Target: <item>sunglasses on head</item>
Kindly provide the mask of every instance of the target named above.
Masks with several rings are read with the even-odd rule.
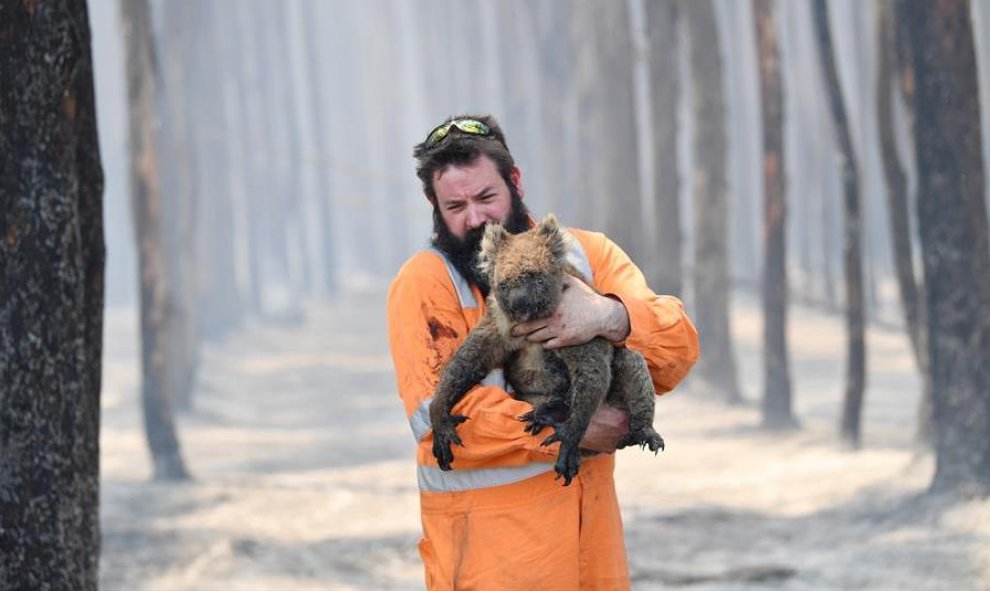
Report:
[[[473,119],[456,119],[440,125],[433,129],[428,135],[424,143],[426,149],[430,149],[439,144],[443,139],[449,135],[451,128],[455,127],[460,131],[466,134],[481,136],[492,136],[491,128],[486,124],[480,121]]]

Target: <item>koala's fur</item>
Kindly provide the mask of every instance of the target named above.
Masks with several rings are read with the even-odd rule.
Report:
[[[442,470],[451,470],[451,443],[463,444],[455,428],[468,417],[450,414],[457,401],[494,368],[502,366],[516,397],[531,403],[535,409],[519,418],[527,423],[524,430],[536,434],[548,425],[556,430],[542,444],[561,443],[555,470],[569,484],[580,467],[579,445],[594,413],[603,401],[629,412],[630,430],[618,447],[638,444],[656,452],[665,445],[653,427],[655,393],[644,358],[636,351],[616,347],[600,336],[587,343],[553,350],[511,335],[511,329],[519,323],[552,315],[561,298],[565,273],[588,282],[566,259],[565,237],[552,213],[532,230],[515,235],[510,234],[499,224],[492,224],[485,230],[478,267],[488,276],[491,287],[486,313],[444,369],[429,410],[434,435],[433,452]]]

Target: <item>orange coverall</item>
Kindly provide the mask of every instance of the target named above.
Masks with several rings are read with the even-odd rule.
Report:
[[[532,408],[526,403],[513,399],[495,375],[470,391],[453,410],[470,418],[457,428],[465,446],[454,446],[453,471],[440,472],[433,454],[427,409],[445,364],[483,315],[486,307],[477,286],[467,284],[438,251],[423,251],[408,259],[393,281],[388,294],[388,329],[399,392],[418,443],[417,456],[423,531],[419,546],[429,590],[629,589],[629,582],[621,519],[613,481],[614,456],[606,455],[584,458],[578,476],[565,488],[552,471],[558,446],[541,447],[546,431],[535,437],[526,433],[518,417]],[[628,310],[631,330],[625,344],[645,355],[657,393],[669,392],[683,379],[699,355],[697,335],[678,298],[653,294],[639,270],[619,247],[602,234],[570,229],[598,291],[619,298]]]

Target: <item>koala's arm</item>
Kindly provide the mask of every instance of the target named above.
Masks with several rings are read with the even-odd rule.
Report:
[[[399,393],[418,442],[417,455],[421,464],[435,465],[432,449],[432,432],[429,428],[429,408],[444,368],[471,331],[441,259],[430,253],[419,253],[404,266],[390,287],[387,306],[388,333]],[[526,433],[518,417],[533,409],[529,404],[514,399],[504,389],[494,386],[477,386],[455,404],[451,412],[468,416],[469,420],[458,426],[457,431],[465,446],[454,448],[456,469],[486,466],[520,465],[534,461],[554,461],[557,447],[539,446],[546,435],[534,436]]]
[[[434,394],[433,408],[448,415],[454,406],[471,388],[480,383],[494,369],[502,365],[507,355],[505,341],[500,335],[489,318],[485,317],[472,331],[446,364]]]
[[[594,284],[598,291],[621,301],[629,316],[630,333],[623,344],[642,353],[647,362],[655,389],[661,394],[672,390],[687,374],[699,356],[698,334],[685,312],[682,302],[674,296],[657,294],[650,289],[643,274],[622,249],[603,234],[577,230],[573,230],[589,259],[594,277]]]

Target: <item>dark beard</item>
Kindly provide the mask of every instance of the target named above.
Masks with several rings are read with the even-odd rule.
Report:
[[[453,235],[444,221],[438,207],[434,204],[434,234],[431,240],[431,244],[446,255],[453,266],[464,278],[478,286],[483,296],[487,297],[491,289],[488,280],[477,268],[476,262],[486,225],[470,230],[462,240]],[[503,224],[509,233],[516,234],[528,230],[530,226],[529,212],[515,188],[510,185],[511,204],[508,217]]]

